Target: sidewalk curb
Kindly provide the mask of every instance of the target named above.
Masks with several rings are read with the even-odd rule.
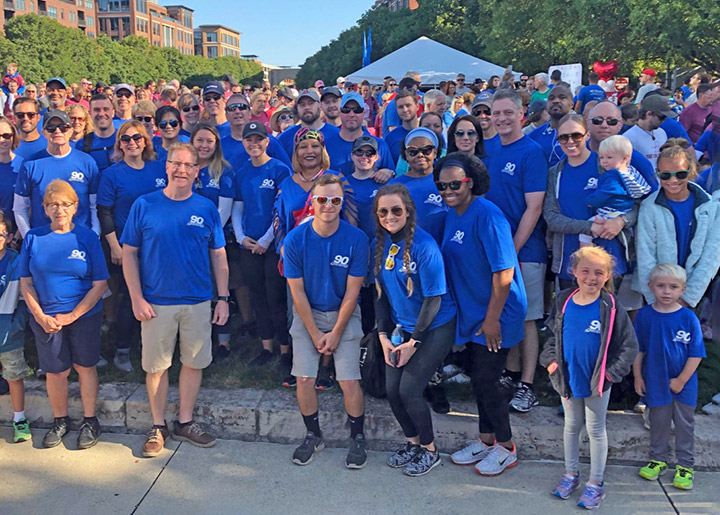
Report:
[[[202,388],[193,417],[219,438],[280,443],[298,443],[304,438],[305,429],[297,407],[294,391],[245,389],[229,390]],[[152,419],[144,385],[132,383],[109,383],[100,385],[98,404],[98,417],[106,432],[143,434],[152,426]],[[513,413],[510,420],[520,459],[563,459],[563,421],[554,407],[536,407],[527,415]],[[611,463],[644,464],[648,461],[649,433],[643,428],[641,416],[631,412],[615,411],[609,413],[607,421],[609,448],[608,458]],[[443,452],[452,452],[477,437],[477,413],[474,403],[452,401],[452,413],[445,415],[433,414],[436,443]],[[370,450],[393,451],[405,440],[386,400],[366,397],[365,432]],[[695,420],[695,442],[696,470],[720,470],[720,434],[717,417],[698,414]],[[328,446],[346,447],[350,436],[341,395],[320,394],[320,423]],[[32,427],[49,427],[53,419],[43,381],[26,380],[26,412]],[[83,418],[78,383],[70,383],[69,415],[75,422]],[[169,423],[175,418],[179,396],[177,387],[170,387],[166,419]],[[12,411],[9,396],[1,396],[0,401],[0,424],[10,425]],[[588,457],[587,438],[584,436],[583,456]]]

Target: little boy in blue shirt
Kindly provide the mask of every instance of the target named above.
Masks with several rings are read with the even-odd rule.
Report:
[[[650,421],[650,462],[638,472],[640,476],[652,481],[667,470],[671,424],[675,425],[675,451],[677,463],[673,486],[686,490],[693,488],[694,470],[694,411],[697,404],[698,390],[697,367],[706,355],[699,320],[691,310],[677,302],[686,289],[686,274],[684,268],[672,263],[662,263],[655,266],[650,273],[649,287],[656,299],[653,304],[643,307],[637,314],[635,325],[640,351],[634,363],[635,389],[638,395],[645,397]]]

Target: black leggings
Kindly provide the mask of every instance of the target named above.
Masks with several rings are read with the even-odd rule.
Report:
[[[479,421],[479,433],[494,433],[497,442],[507,442],[512,438],[512,434],[509,419],[509,409],[507,399],[500,386],[499,380],[504,367],[510,348],[500,349],[497,353],[489,351],[487,346],[472,342],[468,343],[470,364],[469,368],[473,391],[477,402]]]
[[[123,273],[122,267],[109,263],[109,273],[115,277],[118,287],[118,291],[112,292],[116,297],[117,301],[117,318],[115,326],[115,346],[117,350],[129,350],[134,339],[135,334],[140,331],[140,323],[135,317],[133,312],[131,299]]]
[[[434,441],[431,413],[423,397],[423,392],[433,374],[453,346],[455,334],[455,318],[449,322],[430,331],[420,347],[407,364],[400,368],[394,368],[386,365],[386,388],[389,404],[404,433],[407,438],[419,437],[420,445],[428,445]],[[405,332],[406,339],[410,336]]]
[[[264,254],[254,254],[245,248],[241,248],[239,256],[242,273],[249,290],[256,318],[257,327],[262,340],[269,340],[275,337],[281,346],[289,345],[289,339],[287,316],[287,301],[285,280],[280,274],[277,267],[279,257],[274,248],[270,247]]]

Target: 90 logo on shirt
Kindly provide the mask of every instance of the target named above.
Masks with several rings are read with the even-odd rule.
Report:
[[[425,202],[427,204],[431,204],[439,206],[443,205],[442,204],[442,198],[440,194],[429,194]]]
[[[83,261],[86,261],[86,252],[82,251],[76,249],[71,252],[70,256],[68,256],[68,259],[75,259]]]
[[[331,263],[331,266],[337,266],[345,268],[348,268],[349,262],[349,257],[347,256],[336,255]]]
[[[68,180],[70,182],[84,182],[85,177],[83,173],[77,171],[72,171]]]
[[[417,272],[417,266],[416,262],[413,261],[409,263],[410,274],[416,274]],[[403,274],[407,274],[407,270],[404,264],[403,265],[399,270],[398,273]]]
[[[683,330],[678,330],[680,331],[677,331],[676,335],[673,340],[673,342],[681,343],[689,345],[691,342],[691,333]]]
[[[190,226],[204,227],[204,218],[200,216],[193,215],[190,217],[190,221],[186,225]]]
[[[259,188],[266,189],[274,189],[275,185],[274,180],[270,179],[264,179],[261,184]]]

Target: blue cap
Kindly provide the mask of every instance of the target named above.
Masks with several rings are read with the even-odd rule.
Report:
[[[210,81],[204,86],[203,91],[203,96],[210,93],[215,94],[221,95],[219,96],[224,96],[224,86],[218,81]]]
[[[46,81],[46,85],[49,86],[51,82],[58,82],[64,87],[62,88],[67,88],[67,86],[66,82],[63,78],[59,77],[52,77]]]
[[[419,137],[423,137],[429,139],[433,144],[436,148],[438,145],[438,139],[436,134],[432,130],[425,127],[417,127],[419,128],[412,129],[407,135],[404,140],[405,146],[408,146],[412,139]]]
[[[341,103],[341,108],[345,107],[346,104],[350,101],[356,101],[360,107],[364,107],[365,103],[362,95],[357,92],[353,91],[346,93],[342,96]]]

